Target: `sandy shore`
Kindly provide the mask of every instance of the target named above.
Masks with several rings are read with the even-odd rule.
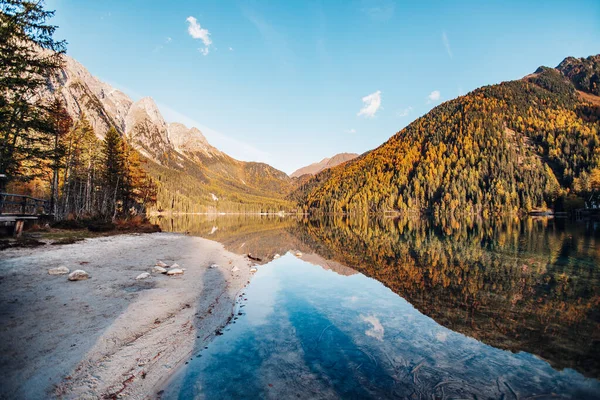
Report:
[[[219,243],[196,237],[174,234],[159,234],[127,235],[90,239],[75,244],[27,249],[17,249],[0,252],[0,399],[90,398],[155,398],[158,389],[176,368],[190,358],[193,353],[206,345],[230,318],[237,293],[248,283],[250,262],[243,257],[226,251]],[[184,275],[172,277],[154,273],[150,279],[135,280],[141,272],[150,272],[157,260],[177,264],[186,269]],[[71,270],[84,269],[92,276],[88,281],[69,282],[66,275],[49,275],[47,269],[65,264]],[[232,272],[232,266],[237,266],[240,272]],[[208,268],[215,262],[219,268]]]

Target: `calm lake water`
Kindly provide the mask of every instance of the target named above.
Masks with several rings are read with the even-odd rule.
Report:
[[[256,274],[242,295],[234,322],[205,349],[199,349],[192,361],[176,374],[163,395],[166,399],[311,398],[506,398],[571,398],[600,399],[600,223],[595,222],[569,223],[563,220],[433,221],[417,219],[354,219],[350,218],[302,219],[259,216],[184,216],[158,220],[163,230],[187,232],[221,242],[230,251],[262,258]]]

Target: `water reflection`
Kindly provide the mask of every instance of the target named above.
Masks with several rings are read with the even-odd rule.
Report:
[[[212,398],[210,391],[215,382],[204,382],[207,372],[240,356],[245,365],[275,374],[268,382],[255,382],[257,397],[297,393],[305,397],[380,397],[422,395],[445,396],[514,397],[513,390],[522,396],[559,393],[588,398],[599,389],[597,379],[600,375],[600,263],[599,226],[592,223],[572,224],[555,220],[447,221],[333,218],[309,220],[274,217],[227,216],[214,218],[185,216],[177,219],[160,221],[162,226],[198,234],[224,243],[227,249],[241,254],[252,253],[267,262],[276,254],[301,251],[306,260],[341,273],[337,275],[287,256],[261,269],[249,289],[270,294],[269,306],[251,296],[244,321],[255,328],[244,330],[242,322],[231,329],[240,331],[240,338],[229,332],[215,342],[214,355],[208,350],[200,365],[186,369],[197,376],[185,380],[203,388],[191,392]],[[276,375],[287,366],[311,385],[300,385],[295,393],[288,377]],[[261,275],[271,268],[275,277],[260,287]],[[361,275],[352,274],[354,269],[377,280],[391,291]],[[255,380],[250,370],[239,370],[230,373],[246,373]],[[283,383],[287,391],[272,388]],[[587,380],[567,367],[593,379]],[[273,345],[279,355],[268,352]],[[340,282],[361,282],[358,286]],[[265,370],[265,364],[279,367]]]

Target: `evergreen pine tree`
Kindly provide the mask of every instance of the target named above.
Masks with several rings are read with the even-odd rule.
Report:
[[[47,20],[53,16],[54,12],[44,10],[42,1],[10,0],[0,0],[0,191],[4,191],[7,182],[16,178],[26,179],[20,168],[21,164],[28,160],[36,161],[44,157],[43,148],[48,145],[52,135],[52,129],[47,118],[47,110],[41,100],[30,101],[46,84],[46,79],[61,66],[65,45],[65,41],[55,41],[52,37],[57,27],[47,24]]]
[[[111,127],[105,136],[102,148],[103,174],[104,202],[103,210],[108,215],[116,216],[119,211],[119,206],[123,207],[123,198],[124,188],[126,184],[125,179],[125,169],[122,139],[114,127]]]

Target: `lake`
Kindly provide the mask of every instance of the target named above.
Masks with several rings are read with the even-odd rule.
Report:
[[[220,242],[230,251],[259,258],[258,270],[236,305],[235,318],[207,348],[198,350],[191,361],[174,376],[162,396],[167,399],[298,398],[470,398],[487,399],[600,398],[600,222],[571,222],[559,219],[433,220],[415,218],[383,219],[341,217],[301,218],[267,216],[184,216],[157,219],[164,231],[186,232]]]

